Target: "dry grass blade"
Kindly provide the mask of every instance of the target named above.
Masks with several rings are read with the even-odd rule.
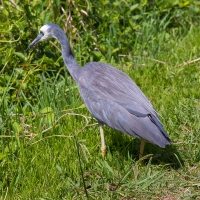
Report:
[[[190,64],[195,63],[199,61],[200,61],[200,58],[196,58],[198,59],[195,59],[184,62],[177,66],[175,67],[182,67]]]
[[[71,115],[75,116],[79,116],[83,117],[86,121],[86,125],[84,126],[85,128],[88,124],[88,117],[84,115],[73,113],[67,113],[63,115],[56,120],[53,124],[53,125],[46,129],[41,132],[44,133],[52,129],[60,120],[66,116]],[[81,130],[78,132],[81,132],[82,128]]]

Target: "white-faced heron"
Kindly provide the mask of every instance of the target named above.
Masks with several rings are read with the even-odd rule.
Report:
[[[105,156],[106,150],[103,127],[104,124],[112,128],[133,136],[141,138],[140,155],[139,154],[140,159],[143,155],[144,147],[146,140],[163,148],[167,145],[171,144],[170,138],[161,123],[155,110],[147,98],[130,77],[121,71],[107,64],[99,62],[89,62],[84,67],[80,67],[77,63],[71,50],[67,36],[61,28],[51,22],[41,27],[39,34],[33,42],[28,46],[27,51],[36,44],[49,38],[55,38],[60,42],[62,49],[62,56],[69,72],[78,85],[81,96],[87,108],[99,123],[102,147],[102,155]]]

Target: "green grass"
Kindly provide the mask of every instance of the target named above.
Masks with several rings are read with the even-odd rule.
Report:
[[[31,87],[35,100],[35,105],[29,105],[25,108],[21,105],[16,104],[14,110],[18,108],[30,110],[28,114],[23,116],[15,115],[13,111],[6,120],[4,127],[7,138],[1,135],[1,177],[2,175],[1,186],[2,199],[86,199],[87,195],[91,199],[179,199],[198,199],[200,195],[200,169],[200,152],[198,144],[200,137],[199,130],[200,126],[199,105],[199,79],[200,75],[198,63],[179,66],[177,62],[172,59],[165,65],[140,58],[136,67],[129,69],[123,68],[139,85],[152,102],[159,113],[163,122],[174,144],[164,149],[148,143],[145,149],[146,158],[142,161],[138,160],[139,140],[133,138],[106,127],[105,132],[108,154],[104,160],[100,155],[100,139],[98,125],[88,126],[95,123],[83,106],[75,84],[67,74],[49,79],[44,73],[42,83],[38,88]],[[167,57],[173,56],[173,51],[183,51],[179,56],[185,61],[187,61],[190,49],[186,40],[194,41],[193,48],[198,42],[193,38],[198,36],[198,30],[179,40],[175,46],[171,46],[172,50]],[[77,113],[75,114],[68,114],[59,120],[51,130],[45,132],[54,122],[66,113]],[[45,114],[46,111],[54,111],[50,114]],[[84,183],[87,189],[87,194],[84,188]],[[166,57],[162,58],[167,63]],[[183,46],[182,40],[186,41]]]
[[[13,54],[14,46],[7,50],[1,49],[6,55],[1,61],[4,67],[0,69],[0,195],[0,199],[38,199],[42,200],[67,199],[118,199],[122,200],[145,199],[157,199],[161,200],[174,199],[200,199],[200,150],[199,146],[200,136],[200,69],[198,59],[200,55],[200,31],[199,27],[191,25],[182,32],[175,28],[168,31],[164,29],[160,30],[154,25],[158,18],[152,18],[150,26],[144,20],[141,28],[134,32],[134,41],[135,46],[127,45],[124,49],[131,48],[128,54],[116,56],[119,50],[112,52],[117,46],[123,49],[124,39],[112,40],[114,34],[117,38],[117,28],[113,25],[106,35],[106,44],[109,50],[101,53],[87,48],[92,33],[88,32],[82,35],[80,40],[72,44],[78,63],[84,65],[87,60],[99,60],[111,64],[127,73],[138,85],[150,100],[158,112],[166,130],[169,134],[173,144],[163,149],[149,143],[145,145],[145,156],[142,160],[138,160],[140,141],[108,127],[105,127],[105,136],[108,153],[104,160],[101,155],[101,145],[98,125],[84,106],[75,83],[66,70],[64,70],[59,51],[47,42],[27,55],[20,48]],[[21,38],[28,34],[29,30],[21,34]],[[103,42],[96,39],[97,47]],[[18,57],[24,61],[16,63]],[[56,42],[52,40],[56,46]]]

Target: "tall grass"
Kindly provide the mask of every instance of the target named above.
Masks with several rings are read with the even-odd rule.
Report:
[[[190,15],[198,2],[191,3],[190,9],[177,7],[182,1],[170,10],[164,10],[166,5],[158,5],[159,1],[155,1],[157,9],[148,11],[148,5],[143,6],[135,4],[130,7],[131,1],[110,3],[106,1],[96,2],[79,1],[63,2],[57,1],[40,3],[34,0],[31,6],[27,0],[23,5],[18,1],[4,1],[1,9],[2,23],[0,27],[3,38],[1,39],[0,98],[0,199],[7,199],[173,199],[198,199],[200,195],[199,189],[200,175],[200,152],[198,144],[200,139],[200,95],[199,91],[200,79],[199,57],[200,43],[198,22]],[[144,160],[138,160],[138,154],[140,141],[105,126],[106,143],[108,150],[107,158],[103,159],[100,153],[100,138],[99,129],[96,122],[88,112],[80,97],[77,86],[65,68],[59,51],[60,47],[56,41],[52,40],[37,46],[28,56],[24,52],[29,43],[37,34],[37,30],[44,22],[54,21],[63,27],[69,37],[78,62],[81,66],[90,61],[101,61],[111,64],[127,73],[137,83],[153,104],[160,115],[161,119],[173,142],[172,146],[162,149],[152,144],[146,143]],[[74,20],[69,21],[69,12]],[[115,6],[115,11],[110,11]]]

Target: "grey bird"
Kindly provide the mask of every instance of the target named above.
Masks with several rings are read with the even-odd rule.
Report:
[[[163,148],[167,145],[171,145],[171,141],[160,120],[157,113],[154,109],[150,102],[144,94],[130,77],[121,71],[114,67],[100,62],[89,62],[84,67],[80,67],[77,63],[72,52],[67,36],[61,28],[55,24],[49,23],[42,26],[38,35],[28,47],[26,51],[27,51],[36,44],[49,38],[56,38],[62,46],[62,55],[64,62],[67,67],[69,72],[77,84],[83,101],[88,110],[98,122],[100,128],[102,157],[106,155],[106,148],[103,127],[104,124],[114,129],[118,130],[135,137],[141,138],[141,142],[139,158],[143,156],[144,147],[146,140]]]

